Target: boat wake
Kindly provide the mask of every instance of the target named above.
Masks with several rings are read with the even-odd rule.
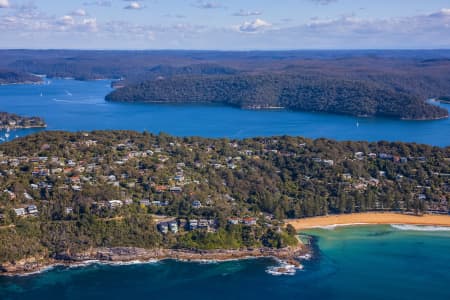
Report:
[[[94,100],[94,103],[91,99],[85,100],[69,100],[59,99],[53,98],[55,99],[51,99],[55,102],[71,104],[85,104],[92,105],[103,104],[103,101]]]
[[[440,226],[435,226],[407,225],[396,224],[392,224],[391,227],[398,230],[409,231],[426,231],[430,232],[439,231],[449,231],[450,233],[450,227]]]

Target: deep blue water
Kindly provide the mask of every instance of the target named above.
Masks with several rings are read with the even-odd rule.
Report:
[[[312,138],[325,137],[340,140],[370,140],[409,141],[442,146],[450,146],[450,119],[434,121],[404,121],[380,118],[359,118],[348,116],[316,113],[285,111],[254,111],[215,105],[173,105],[109,103],[104,101],[104,96],[111,90],[109,81],[94,81],[84,82],[72,80],[52,80],[50,85],[18,85],[0,86],[0,110],[26,115],[37,115],[45,118],[49,130],[59,129],[72,131],[102,129],[130,129],[140,131],[147,130],[154,133],[164,132],[179,136],[193,136],[242,138],[255,136],[288,135],[303,136]],[[12,137],[29,133],[37,130],[21,130],[13,133]],[[450,110],[450,105],[441,105]]]
[[[317,245],[320,249],[315,259],[305,263],[305,269],[292,276],[274,276],[265,272],[268,267],[276,264],[272,260],[264,259],[211,264],[189,263],[166,261],[142,265],[118,266],[93,265],[85,268],[64,269],[60,268],[42,274],[25,277],[0,278],[0,299],[33,299],[37,300],[70,299],[217,299],[358,299],[370,300],[405,299],[411,300],[420,299],[450,300],[450,231],[442,232],[426,232],[397,230],[389,226],[364,226],[351,228],[339,228],[335,230],[315,230],[307,232],[317,237]]]

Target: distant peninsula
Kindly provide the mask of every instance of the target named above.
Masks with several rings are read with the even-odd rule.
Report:
[[[440,107],[429,104],[413,94],[399,91],[397,89],[365,80],[352,80],[322,76],[312,76],[293,74],[242,74],[238,75],[180,76],[150,80],[126,86],[116,90],[106,96],[106,101],[125,102],[168,103],[217,103],[231,105],[246,109],[258,109],[283,108],[295,110],[321,112],[352,115],[366,117],[379,116],[396,118],[408,120],[423,120],[448,118],[448,111]]]
[[[8,128],[13,129],[36,128],[43,128],[47,127],[46,123],[42,118],[38,117],[28,117],[20,116],[15,114],[4,112],[0,112],[0,129],[4,129]]]
[[[34,84],[42,82],[42,78],[39,77],[25,72],[16,71],[4,70],[0,70],[0,85],[15,84]]]

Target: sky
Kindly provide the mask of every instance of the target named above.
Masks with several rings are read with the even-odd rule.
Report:
[[[450,0],[444,0],[167,0],[0,0],[0,48],[59,49],[188,49],[211,50],[277,50],[310,49],[427,49],[450,48]]]

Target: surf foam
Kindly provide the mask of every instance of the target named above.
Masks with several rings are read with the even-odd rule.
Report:
[[[391,224],[391,227],[398,230],[409,231],[430,231],[428,232],[437,231],[450,231],[450,227],[440,226],[434,226],[416,225],[396,224]]]

